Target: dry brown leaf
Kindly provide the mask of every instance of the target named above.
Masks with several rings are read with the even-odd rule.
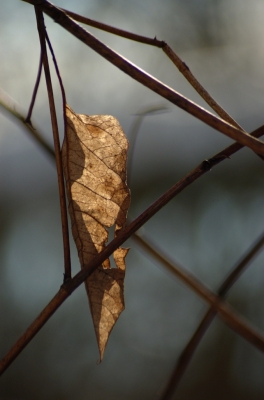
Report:
[[[66,137],[64,141],[62,151],[63,165],[69,201],[69,211],[71,219],[73,235],[77,248],[81,266],[85,267],[97,254],[103,250],[108,240],[108,228],[115,224],[115,236],[126,224],[127,212],[130,202],[130,193],[126,183],[126,165],[128,145],[127,139],[117,119],[108,115],[98,115],[90,116],[77,114],[66,104]],[[102,359],[109,335],[116,321],[124,308],[124,293],[125,259],[128,249],[118,248],[113,255],[117,268],[110,268],[110,260],[108,259],[87,279],[86,286],[101,359]]]

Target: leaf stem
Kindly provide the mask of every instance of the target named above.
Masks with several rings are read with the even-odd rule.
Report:
[[[41,12],[38,7],[35,7],[38,28],[41,48],[42,53],[43,57],[43,63],[45,74],[49,101],[51,118],[55,152],[56,158],[56,164],[57,168],[58,180],[60,203],[63,239],[64,257],[64,282],[71,278],[71,266],[70,251],[69,236],[67,215],[67,211],[65,191],[61,156],[59,135],[55,105],[52,86],[49,67],[45,39],[45,28],[43,16]]]

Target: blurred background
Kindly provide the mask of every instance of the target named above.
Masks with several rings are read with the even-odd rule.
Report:
[[[127,273],[125,285],[126,308],[111,335],[102,364],[97,366],[98,352],[85,291],[83,286],[73,293],[0,379],[0,399],[7,400],[49,399],[64,400],[159,399],[177,359],[209,306],[140,250],[131,239],[125,244],[132,248],[127,258]],[[108,0],[55,0],[57,5],[96,20],[150,37],[166,41],[188,65],[194,74],[216,100],[249,132],[263,124],[264,72],[263,22],[264,4],[261,0],[187,0],[146,0],[142,1]],[[63,280],[63,257],[57,181],[53,160],[31,139],[21,125],[1,107],[0,122],[0,266],[0,343],[3,356],[58,290]],[[141,124],[130,167],[132,202],[129,217],[134,218],[171,186],[203,160],[210,157],[231,143],[229,139],[186,114],[118,70],[45,16],[46,25],[55,52],[66,91],[68,103],[77,113],[94,114],[111,114],[117,117],[129,138],[140,113],[153,107],[167,108],[164,112],[146,116]],[[217,289],[232,267],[263,231],[263,161],[249,150],[244,149],[200,179],[173,200],[142,228],[171,257],[178,261],[213,290]],[[264,356],[216,318],[203,339],[178,389],[175,399],[264,399]],[[36,77],[39,59],[39,43],[33,6],[20,1],[1,2],[0,25],[0,87],[14,99],[27,113]],[[204,107],[208,108],[161,50],[127,40],[87,27],[89,31],[112,48],[171,87]],[[231,290],[228,301],[258,328],[264,330],[263,254],[260,254]],[[46,90],[42,79],[32,120],[51,144],[52,136]],[[63,132],[60,89],[54,73],[53,80],[61,134]],[[80,266],[72,243],[73,271],[78,272]]]

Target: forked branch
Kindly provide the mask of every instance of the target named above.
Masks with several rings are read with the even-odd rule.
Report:
[[[67,214],[66,198],[65,194],[64,179],[63,175],[62,164],[59,135],[55,105],[53,93],[50,73],[48,60],[46,48],[45,35],[45,28],[43,16],[41,11],[36,6],[35,9],[39,34],[42,57],[45,74],[50,110],[52,127],[54,142],[55,154],[57,171],[59,191],[61,216],[62,228],[63,239],[64,259],[64,279],[65,281],[71,278],[71,264],[70,251],[69,236]]]
[[[89,277],[92,272],[96,270],[106,259],[146,222],[173,198],[197,179],[203,175],[216,165],[230,156],[243,147],[239,143],[235,143],[208,160],[205,160],[186,176],[178,182],[150,206],[143,213],[124,229],[115,239],[84,268],[71,279],[66,282],[55,296],[6,355],[0,363],[0,376],[28,344],[54,313],[60,306],[71,294],[76,289]],[[182,280],[187,284],[206,301],[212,306],[213,310],[218,312],[220,317],[235,331],[262,351],[264,352],[264,338],[237,315],[233,309],[218,296],[212,292],[194,277],[180,268],[176,270],[172,267],[173,272]],[[264,125],[252,133],[252,136],[259,137],[264,134]],[[169,263],[167,267],[171,268]]]
[[[172,49],[165,41],[161,41],[156,38],[152,39],[141,35],[136,34],[90,19],[65,9],[62,9],[65,13],[75,20],[82,23],[121,37],[141,43],[161,48],[196,91],[219,116],[226,121],[239,129],[243,130],[237,122],[223,109],[200,83],[195,77],[192,73],[187,65],[182,60]]]
[[[189,364],[194,353],[206,331],[215,317],[217,313],[213,308],[210,308],[203,318],[195,332],[182,352],[174,368],[163,394],[159,400],[168,400],[172,399],[175,392],[181,379]],[[222,298],[226,295],[229,290],[241,275],[264,246],[264,234],[262,234],[256,242],[235,266],[220,287],[217,294]],[[157,243],[156,243],[145,234],[141,235],[136,234],[132,236],[133,239],[140,248],[142,248],[144,253],[150,254],[152,259],[158,260],[159,264],[163,266],[171,272],[177,275],[174,268],[178,269],[177,264],[173,261],[166,259],[166,256]]]
[[[245,145],[257,153],[264,155],[264,143],[254,138],[263,134],[264,128],[260,128],[251,136],[242,131],[237,124],[232,121],[231,125],[227,123],[190,101],[123,58],[99,41],[73,21],[61,10],[57,8],[47,1],[23,0],[35,5],[40,29],[40,37],[43,52],[44,25],[40,28],[41,9],[58,23],[113,64],[139,82],[210,126],[239,142],[234,144],[210,159],[203,162],[175,185],[156,201],[128,226],[100,253],[81,271],[72,279],[66,281],[57,294],[10,351],[2,361],[0,365],[0,374],[4,371],[69,295],[95,271],[103,262],[118,247],[134,233],[147,221],[175,196],[210,169]],[[174,272],[177,276],[190,286],[195,292],[211,305],[213,312],[218,312],[220,317],[234,330],[264,352],[264,338],[253,329],[226,303],[189,273],[178,267]],[[44,66],[47,61],[45,51],[43,56]],[[51,113],[55,112],[55,107],[51,105]],[[46,78],[48,74],[47,63],[45,70]],[[49,97],[52,92],[51,86],[48,90]],[[59,155],[55,143],[56,155]],[[57,119],[52,117],[53,123]]]
[[[36,5],[44,12],[52,18],[59,24],[84,43],[121,70],[142,84],[166,99],[180,108],[184,110],[213,128],[219,131],[243,145],[248,147],[258,154],[264,155],[264,143],[217,117],[178,93],[122,57],[105,45],[66,15],[62,10],[54,6],[46,0],[41,1],[37,0],[22,0],[31,4]]]

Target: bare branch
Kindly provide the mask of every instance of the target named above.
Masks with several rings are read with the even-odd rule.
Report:
[[[69,295],[66,290],[61,289],[50,302],[28,328],[24,333],[18,340],[10,350],[2,359],[0,362],[0,377],[22,351],[34,337],[48,320],[61,305],[64,301]]]
[[[164,52],[171,60],[178,69],[184,76],[193,87],[207,103],[222,119],[241,130],[243,130],[239,124],[219,105],[205,89],[195,77],[192,73],[189,68],[171,48],[167,44],[161,48]]]
[[[193,356],[195,351],[206,331],[216,315],[216,311],[210,308],[205,315],[191,338],[182,352],[175,366],[167,384],[163,394],[159,400],[171,400]],[[220,287],[217,294],[222,298],[226,295],[228,291],[257,255],[263,248],[264,244],[264,235],[263,233],[252,247],[233,268],[231,272]],[[161,256],[160,261],[164,265],[162,258],[164,258],[163,254],[159,252],[160,256]],[[156,259],[155,251],[153,255]],[[156,243],[154,248],[157,248]]]
[[[243,147],[239,144],[235,143],[213,157],[209,160],[206,160],[176,184],[150,206],[137,218],[133,222],[123,229],[117,237],[111,241],[107,247],[100,253],[83,269],[70,280],[64,283],[60,290],[42,312],[5,356],[0,363],[0,376],[34,337],[42,327],[65,300],[69,297],[71,293],[81,285],[90,275],[94,271],[120,246],[146,222],[173,198],[185,188],[216,165]],[[241,320],[231,307],[212,292],[194,277],[190,273],[186,273],[184,270],[171,268],[170,262],[168,266],[174,274],[180,278],[213,307],[213,310],[218,312],[220,316],[229,326],[243,337],[264,352],[264,338],[248,326],[248,324]],[[251,134],[258,137],[264,134],[264,126],[262,126]],[[157,254],[157,260],[161,256]]]
[[[65,300],[70,296],[72,292],[80,286],[103,262],[107,258],[120,246],[124,243],[126,239],[134,233],[139,227],[139,222],[142,216],[140,216],[122,231],[124,232],[118,236],[100,253],[91,261],[87,267],[81,271],[72,278],[63,284],[60,290],[21,337],[0,362],[0,376],[21,352]],[[264,353],[264,339],[261,335],[248,325],[248,323],[238,315],[238,313],[218,296],[212,292],[190,273],[185,271],[179,266],[174,266],[167,260],[162,257],[156,251],[156,256],[162,263],[166,262],[169,270],[175,275],[182,280],[196,292],[200,296],[212,306],[213,310],[218,312],[226,324]],[[144,246],[145,250],[153,252],[153,248],[143,240],[139,240],[139,244]]]
[[[113,34],[117,35],[121,37],[141,43],[161,48],[165,45],[165,42],[159,40],[155,37],[154,39],[146,37],[126,31],[106,24],[87,18],[83,16],[62,8],[60,9],[63,11],[73,19],[77,21],[96,28],[107,32]]]
[[[42,69],[42,52],[40,52],[40,57],[38,71],[36,80],[33,92],[31,101],[26,119],[25,118],[25,123],[32,125],[31,124],[31,117],[32,113],[36,98],[37,92],[38,90],[41,77]]]
[[[40,3],[38,0],[22,0],[32,4],[37,5],[41,10],[47,14],[72,34],[99,54],[134,79],[174,104],[202,121],[213,128],[219,131],[238,142],[250,148],[258,154],[264,155],[264,143],[242,131],[212,114],[186,98],[156,79],[122,57],[105,45],[67,16],[64,12],[45,0]]]
[[[109,256],[147,221],[174,197],[193,182],[220,162],[225,159],[245,145],[257,153],[264,154],[264,143],[254,138],[263,134],[264,127],[260,128],[251,136],[218,118],[163,84],[117,54],[95,38],[73,21],[62,11],[46,1],[32,0],[24,0],[37,6],[36,14],[42,16],[39,10],[43,10],[58,23],[113,64],[136,80],[192,115],[228,136],[239,142],[234,144],[210,159],[206,160],[177,183],[147,209],[128,226],[124,228],[116,238],[81,271],[71,279],[67,280],[53,299],[5,357],[0,364],[0,373],[3,373],[10,364],[30,341],[51,316],[70,294],[86,280],[103,262]],[[218,312],[220,317],[235,331],[264,352],[264,338],[253,329],[225,302],[200,282],[191,274],[185,271],[180,267],[173,269],[168,261],[168,266],[174,274],[186,283],[200,296],[211,305],[213,311]],[[40,39],[43,45],[44,35],[40,33]],[[56,126],[56,118],[52,118],[52,124]],[[46,67],[45,71],[46,77],[50,74]],[[51,115],[56,109],[51,106]],[[49,97],[52,92],[50,82]],[[55,144],[56,158],[58,153]],[[145,242],[144,246],[149,246]],[[45,65],[47,61],[43,60]]]
[[[62,160],[61,156],[59,136],[56,112],[49,67],[45,39],[45,28],[43,16],[41,11],[36,6],[35,9],[40,40],[41,50],[43,57],[43,63],[45,74],[48,94],[50,109],[55,151],[58,180],[60,199],[61,218],[62,224],[63,241],[64,255],[64,280],[71,279],[71,264],[70,251],[69,236],[67,215],[67,211],[65,191],[63,174],[62,165]]]
[[[223,119],[233,125],[239,129],[243,130],[239,124],[219,105],[205,89],[195,77],[192,73],[187,65],[181,59],[171,48],[165,41],[160,41],[155,37],[154,39],[135,34],[94,20],[85,17],[65,9],[61,9],[74,20],[96,28],[105,31],[109,33],[114,34],[127,39],[161,48],[187,80],[200,95],[215,112]]]

